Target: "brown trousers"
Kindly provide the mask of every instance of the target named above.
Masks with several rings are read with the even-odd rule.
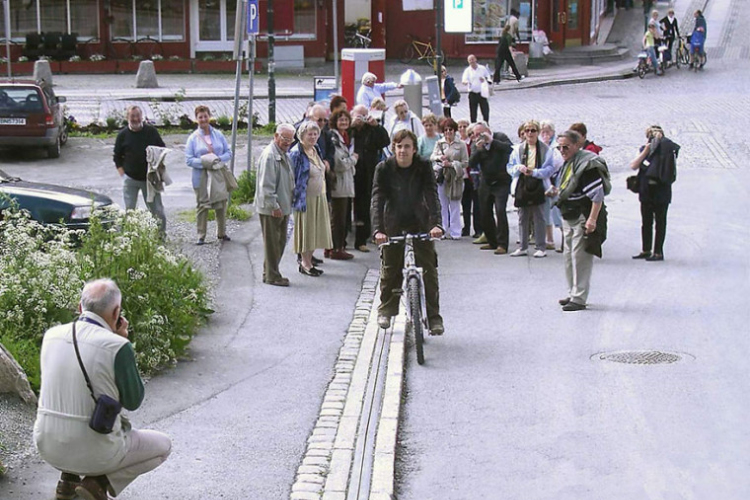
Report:
[[[264,242],[264,251],[265,257],[264,261],[263,282],[274,282],[280,280],[282,277],[279,270],[279,266],[285,247],[287,239],[287,229],[289,216],[278,217],[274,217],[270,215],[259,214],[260,223]]]

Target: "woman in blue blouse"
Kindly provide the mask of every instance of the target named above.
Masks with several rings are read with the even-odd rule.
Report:
[[[198,129],[191,134],[188,138],[185,152],[187,165],[194,169],[192,175],[192,184],[196,195],[197,207],[197,226],[198,238],[197,245],[204,245],[207,227],[208,210],[213,209],[216,215],[217,227],[217,237],[219,241],[230,241],[230,237],[226,235],[226,209],[228,198],[228,193],[213,189],[209,190],[209,172],[223,167],[224,163],[230,161],[232,153],[226,140],[222,133],[211,127],[210,122],[211,114],[208,106],[200,105],[195,108],[195,117],[198,122]]]

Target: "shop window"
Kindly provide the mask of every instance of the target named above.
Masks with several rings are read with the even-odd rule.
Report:
[[[237,4],[236,0],[226,0],[226,39],[229,41],[234,41],[234,36]]]
[[[184,40],[184,0],[110,0],[112,21],[111,30],[111,39],[123,39],[130,40],[148,37],[158,40]],[[201,5],[208,4],[216,4],[218,9],[218,0],[201,1]]]
[[[41,26],[41,32],[67,32],[67,4],[66,0],[46,0],[40,4]]]
[[[99,23],[98,8],[98,4],[92,5],[91,0],[69,0],[71,32],[78,34],[79,41],[98,37],[98,27]],[[96,14],[92,15],[93,9],[96,9]]]
[[[24,40],[26,33],[37,33],[39,30],[37,20],[37,7],[36,2],[29,2],[25,0],[11,0],[10,4],[11,28],[11,35],[13,39],[20,40]]]
[[[316,34],[316,13],[315,0],[294,0],[293,26],[294,34],[297,35],[301,34],[303,35]]]
[[[11,26],[11,35],[14,40],[24,40],[27,33],[51,32],[69,33],[77,33],[80,41],[98,37],[98,13],[99,6],[97,0],[10,0]],[[112,4],[118,4],[117,0],[113,0]],[[92,16],[92,11],[97,13]],[[126,0],[123,3],[133,1]]]
[[[132,0],[111,0],[110,5],[110,14],[112,18],[110,29],[112,39],[133,39],[133,4]]]
[[[466,35],[466,43],[485,43],[496,42],[499,38],[503,28],[511,14],[511,10],[517,11],[519,20],[519,36],[522,42],[530,42],[534,19],[534,8],[531,0],[485,0],[481,2],[475,2],[473,12],[473,33]]]
[[[149,37],[156,39],[159,37],[159,4],[158,0],[142,1],[142,0],[138,2],[137,9],[135,10],[136,16],[136,24],[137,36],[138,38]]]

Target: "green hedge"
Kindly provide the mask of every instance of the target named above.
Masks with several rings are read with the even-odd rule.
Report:
[[[150,375],[160,368],[172,364],[183,352],[198,328],[212,312],[206,280],[184,256],[177,255],[164,246],[159,238],[156,222],[147,211],[106,211],[92,217],[90,231],[70,231],[57,226],[44,226],[29,219],[27,214],[8,208],[0,221],[0,341],[14,356],[26,372],[33,388],[38,391],[40,381],[39,356],[43,333],[52,326],[69,321],[75,317],[81,290],[85,282],[100,277],[113,278],[121,288],[123,313],[130,322],[131,338],[142,374]]]

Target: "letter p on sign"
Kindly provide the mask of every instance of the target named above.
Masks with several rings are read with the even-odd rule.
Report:
[[[258,0],[248,0],[247,23],[247,33],[250,35],[257,35],[259,32],[259,17]]]

